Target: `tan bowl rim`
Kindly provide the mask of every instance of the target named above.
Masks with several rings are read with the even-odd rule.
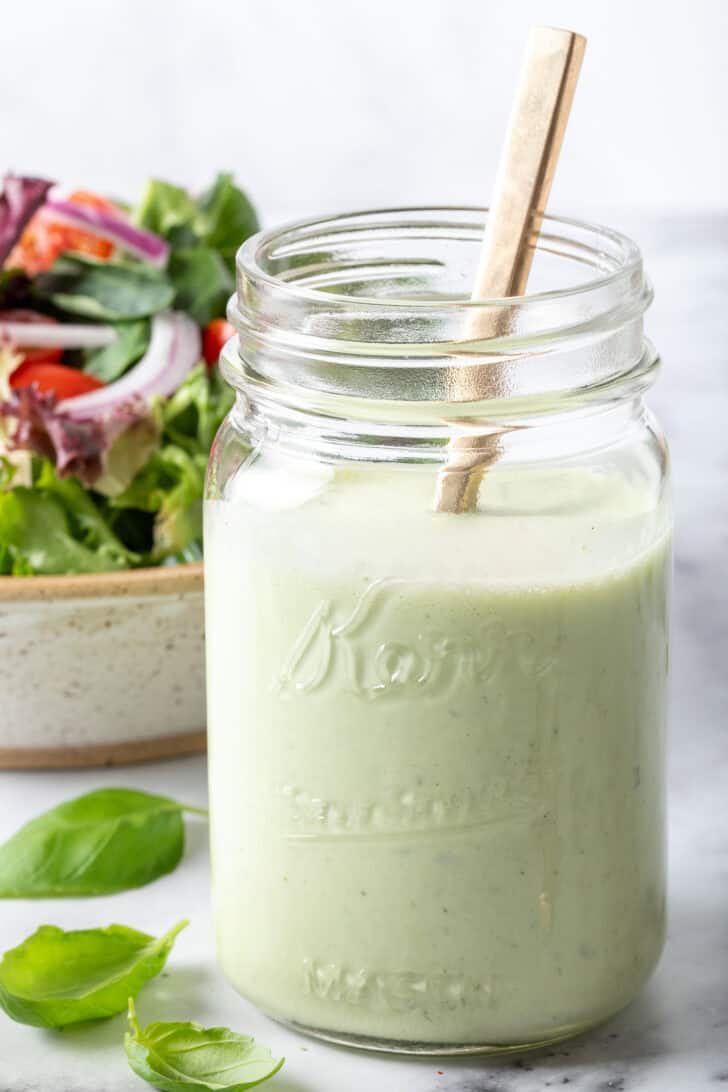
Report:
[[[142,596],[170,596],[203,590],[203,562],[196,562],[178,565],[84,574],[70,574],[46,576],[0,576],[0,602],[48,601],[66,599],[112,598]]]

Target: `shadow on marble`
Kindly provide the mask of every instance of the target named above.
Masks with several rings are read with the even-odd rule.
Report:
[[[271,1086],[271,1092],[311,1092],[311,1084],[304,1085],[293,1078],[287,1076],[284,1068],[275,1078],[275,1084]]]
[[[123,1049],[124,1036],[128,1028],[127,1015],[123,1013],[111,1018],[72,1025],[59,1030],[42,1030],[41,1034],[49,1040],[55,1051],[67,1052],[74,1056],[80,1053],[96,1054],[114,1048]]]
[[[165,970],[158,977],[147,984],[135,1001],[140,1020],[143,1025],[156,1019],[175,1020],[189,1020],[195,1018],[189,1014],[200,1010],[209,994],[219,983],[213,968],[202,965],[176,967],[173,972]],[[122,1013],[109,1019],[71,1025],[59,1031],[43,1032],[50,1037],[55,1049],[67,1050],[72,1053],[94,1053],[121,1046],[128,1026],[126,1014]]]
[[[195,1018],[190,1013],[204,1011],[211,994],[220,988],[220,978],[215,966],[197,963],[187,965],[175,966],[173,970],[165,970],[156,978],[147,984],[137,1003],[141,1023],[161,1018],[153,1014],[164,1012],[164,1020],[190,1020]]]
[[[540,1087],[577,1092],[588,1087],[589,1092],[629,1092],[633,1070],[643,1071],[645,1059],[661,1057],[670,1050],[669,1036],[663,1031],[659,1000],[646,994],[606,1024],[588,1033],[543,1049],[491,1057],[430,1057],[419,1059],[403,1056],[369,1054],[370,1063],[378,1059],[388,1067],[399,1065],[410,1077],[413,1064],[432,1074],[431,1086],[421,1086],[425,1092],[520,1092],[531,1073]],[[352,1052],[345,1047],[331,1046],[331,1050],[352,1056]]]

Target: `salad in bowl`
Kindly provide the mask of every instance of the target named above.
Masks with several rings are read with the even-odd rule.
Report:
[[[234,255],[240,243],[258,228],[255,210],[229,174],[220,174],[199,197],[164,181],[150,180],[135,206],[85,190],[65,189],[38,177],[6,176],[0,195],[0,686],[4,712],[0,728],[0,767],[93,765],[142,760],[197,751],[205,746],[204,634],[201,509],[205,469],[211,442],[234,397],[216,367],[220,349],[233,332],[223,315],[234,286]]]
[[[0,201],[0,576],[75,574],[123,570],[201,559],[201,498],[209,446],[233,398],[216,369],[220,348],[233,332],[223,315],[234,286],[234,255],[241,242],[259,228],[254,208],[229,174],[219,174],[209,189],[197,197],[170,183],[150,179],[134,207],[84,190],[66,190],[42,178],[6,176]]]

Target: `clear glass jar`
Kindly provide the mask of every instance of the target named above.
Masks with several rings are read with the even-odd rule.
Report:
[[[233,986],[274,1018],[337,1042],[404,1052],[461,1053],[521,1048],[561,1039],[606,1019],[632,999],[657,962],[664,934],[664,766],[671,522],[665,444],[641,397],[654,377],[658,358],[643,336],[642,317],[651,297],[638,250],[629,240],[602,228],[547,217],[540,235],[528,297],[473,303],[467,300],[483,229],[483,210],[442,208],[373,212],[304,223],[249,239],[238,255],[238,292],[230,313],[240,335],[225,348],[222,367],[238,398],[215,443],[208,476],[205,531],[210,775],[214,898],[219,959]],[[464,446],[469,458],[470,511],[436,511],[435,497]]]

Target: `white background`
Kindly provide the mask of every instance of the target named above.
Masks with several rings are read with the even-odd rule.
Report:
[[[567,26],[587,34],[589,43],[565,148],[551,202],[552,210],[604,219],[623,207],[649,211],[726,208],[728,189],[726,134],[728,110],[728,2],[719,0],[352,0],[4,0],[0,106],[3,117],[2,164],[133,198],[149,173],[203,187],[217,168],[233,168],[270,223],[272,218],[394,203],[487,203],[526,34],[533,21]]]

